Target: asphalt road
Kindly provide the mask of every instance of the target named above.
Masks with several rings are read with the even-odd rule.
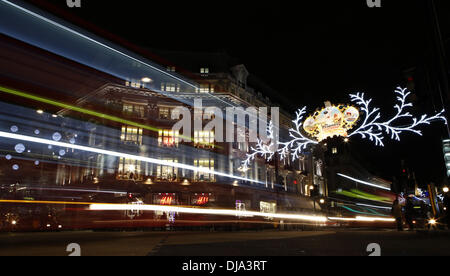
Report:
[[[432,234],[412,232],[404,232],[400,233],[393,231],[338,230],[337,231],[297,232],[268,231],[260,232],[88,232],[34,233],[16,233],[0,234],[0,256],[67,256],[71,254],[66,251],[68,245],[75,243],[80,245],[82,256],[342,256],[368,256],[367,246],[374,243],[379,244],[382,256],[432,256],[439,255],[446,256],[450,255],[450,234],[441,232]]]

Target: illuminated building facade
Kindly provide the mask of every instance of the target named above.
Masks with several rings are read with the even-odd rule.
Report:
[[[0,126],[0,156],[1,198],[8,200],[87,202],[126,202],[162,205],[191,205],[267,212],[290,211],[318,211],[321,207],[314,204],[315,196],[327,194],[323,159],[318,152],[307,154],[297,162],[288,162],[257,160],[249,171],[242,171],[242,163],[252,143],[215,143],[213,131],[193,131],[190,142],[182,141],[183,135],[171,129],[177,121],[172,119],[173,111],[180,105],[192,110],[194,99],[202,99],[203,106],[215,106],[222,109],[229,105],[244,107],[270,107],[274,105],[268,97],[263,96],[266,92],[276,95],[266,85],[252,77],[243,65],[231,62],[219,63],[230,58],[219,57],[218,62],[195,59],[202,64],[186,63],[193,68],[187,78],[179,74],[176,66],[161,66],[93,36],[75,27],[71,29],[59,21],[44,20],[44,13],[19,8],[2,2],[0,8],[6,16],[1,18],[0,53],[0,107],[2,120]],[[283,110],[280,115],[281,135],[286,135],[291,119]],[[51,213],[60,213],[67,220],[62,208],[47,207]],[[50,38],[43,41],[39,34],[48,34],[52,29]],[[11,17],[22,22],[22,27],[12,24]],[[140,213],[126,212],[128,218],[136,218]],[[79,223],[78,213],[69,218]]]

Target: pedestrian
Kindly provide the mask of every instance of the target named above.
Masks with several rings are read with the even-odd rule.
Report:
[[[411,198],[407,198],[407,200],[405,210],[405,218],[407,223],[409,227],[409,230],[412,231],[414,230],[414,215],[415,211],[414,210],[414,206],[413,202]]]
[[[398,199],[396,199],[393,204],[391,212],[395,219],[396,219],[397,227],[398,231],[403,231],[403,222],[402,218],[403,214],[402,213],[402,207],[400,204]]]

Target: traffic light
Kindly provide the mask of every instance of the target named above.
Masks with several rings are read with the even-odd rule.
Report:
[[[416,69],[414,68],[407,70],[403,72],[406,84],[406,87],[409,91],[414,92],[416,87],[415,73]]]

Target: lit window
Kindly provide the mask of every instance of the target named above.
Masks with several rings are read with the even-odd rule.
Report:
[[[171,120],[172,118],[171,119],[173,108],[167,107],[159,107],[159,118],[165,120]]]
[[[123,126],[122,128],[121,141],[126,142],[130,142],[135,143],[140,145],[142,144],[143,134],[143,129],[129,126]]]
[[[179,141],[179,131],[167,130],[160,130],[159,133],[158,142],[158,144],[161,148],[162,146],[167,147],[178,147]]]
[[[332,150],[332,154],[337,154],[338,153],[338,149],[337,148],[333,148]]]
[[[180,86],[179,84],[169,83],[162,83],[161,86],[161,91],[170,92],[180,92]]]
[[[200,71],[201,74],[209,74],[209,68],[201,68]]]
[[[124,103],[123,108],[124,113],[128,115],[140,117],[138,118],[144,118],[145,116],[145,106],[143,105],[137,105],[126,103]]]
[[[214,148],[214,145],[215,135],[214,131],[194,131],[194,143],[195,147],[208,148]]]
[[[159,180],[172,181],[176,181],[178,177],[178,169],[172,166],[157,165],[157,177]],[[174,159],[163,159],[162,161],[177,164],[178,162],[178,160]]]
[[[140,161],[124,158],[120,158],[119,169],[118,174],[119,172],[119,178],[122,179],[130,179],[139,180],[141,176],[141,163]]]
[[[203,172],[199,171],[195,172],[195,178],[194,176],[195,181],[201,181],[214,182],[215,180],[214,169],[215,161],[212,159],[200,159],[194,161],[194,166],[201,169],[206,169],[210,171],[211,171],[211,173]]]
[[[129,81],[126,81],[125,85],[129,87],[136,88],[143,88],[143,83],[142,85],[141,81],[133,80]]]
[[[238,143],[237,144],[237,149],[238,149],[243,152],[249,152],[249,147],[248,143],[244,142],[240,142]]]
[[[214,86],[210,84],[200,84],[200,88],[199,88],[195,90],[199,93],[214,93]]]
[[[176,67],[172,66],[168,66],[170,67],[167,67],[167,71],[170,72],[176,72]]]

